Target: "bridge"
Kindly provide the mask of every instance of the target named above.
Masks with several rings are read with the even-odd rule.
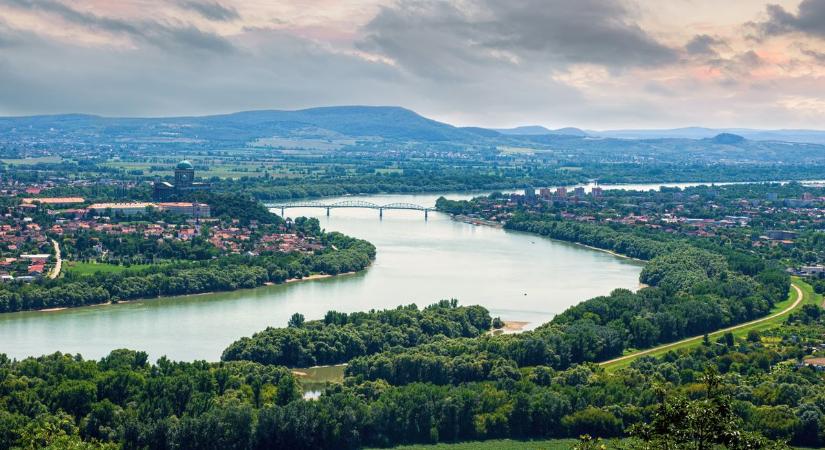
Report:
[[[420,205],[409,203],[392,203],[380,205],[369,202],[357,200],[349,200],[332,203],[327,203],[316,201],[303,201],[280,204],[267,204],[266,206],[271,209],[280,209],[282,218],[286,209],[295,208],[321,208],[326,209],[326,215],[329,216],[331,209],[342,208],[351,208],[374,209],[379,211],[379,217],[383,219],[383,214],[384,210],[410,210],[423,211],[426,220],[430,211],[435,211],[435,208],[425,207]]]

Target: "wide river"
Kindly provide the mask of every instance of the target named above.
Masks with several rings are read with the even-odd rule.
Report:
[[[426,222],[421,211],[385,211],[381,221],[376,210],[334,209],[327,218],[323,209],[290,209],[287,216],[318,216],[323,227],[371,241],[377,248],[377,258],[370,268],[358,274],[232,292],[147,300],[115,305],[84,307],[51,312],[26,312],[0,315],[0,352],[16,358],[55,352],[81,353],[85,358],[99,358],[120,347],[147,351],[153,359],[165,355],[174,360],[218,360],[223,349],[235,340],[270,326],[284,326],[292,313],[300,312],[309,319],[320,318],[327,310],[350,311],[389,308],[414,302],[421,307],[444,298],[457,298],[463,305],[480,304],[505,320],[524,321],[535,327],[572,305],[618,288],[637,289],[641,263],[577,245],[554,241],[532,235],[457,222],[440,213],[431,213]],[[439,194],[345,197],[349,200],[363,200],[378,204],[405,202],[432,207]],[[469,198],[470,194],[445,194],[449,199]],[[636,188],[648,189],[659,185],[636,185]],[[327,199],[330,203],[343,199]]]

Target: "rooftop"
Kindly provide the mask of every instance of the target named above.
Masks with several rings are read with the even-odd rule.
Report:
[[[48,204],[62,204],[77,203],[81,203],[85,202],[85,199],[81,197],[56,197],[52,198],[24,198],[22,201],[27,204],[37,203]]]
[[[152,203],[144,202],[122,202],[118,203],[96,203],[89,206],[89,209],[97,209],[95,210],[111,208],[113,209],[134,208],[141,208],[152,207],[156,206]]]
[[[181,170],[189,170],[194,169],[193,165],[187,160],[182,160],[177,164],[176,169]]]

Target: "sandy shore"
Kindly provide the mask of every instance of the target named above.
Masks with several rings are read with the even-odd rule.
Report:
[[[314,274],[306,277],[300,278],[294,278],[286,280],[285,283],[290,283],[304,281],[309,281],[313,280],[329,278],[339,276],[349,275],[353,275],[358,272],[347,272],[345,273],[340,273],[336,275],[324,274]]]
[[[628,259],[644,263],[648,262],[647,261],[637,258],[632,257],[625,255],[620,254],[613,251],[592,246],[576,242],[564,241],[558,240],[561,242],[567,242],[582,246],[591,249],[610,254],[617,257]]]
[[[488,332],[493,335],[508,334],[516,334],[525,331],[526,326],[530,324],[530,322],[524,321],[504,321],[504,326],[500,329],[493,329]]]

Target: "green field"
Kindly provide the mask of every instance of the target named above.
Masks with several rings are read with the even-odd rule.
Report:
[[[89,263],[72,261],[70,262],[65,262],[63,269],[68,272],[85,276],[100,272],[103,273],[118,273],[130,269],[141,269],[151,266],[147,264],[137,264],[129,266],[116,265],[105,263]]]
[[[418,445],[401,446],[392,448],[395,450],[569,450],[578,441],[573,439],[563,439],[520,441],[506,439],[504,440],[497,440],[466,442],[450,444]]]
[[[10,165],[32,165],[42,163],[60,163],[62,160],[62,158],[58,156],[47,156],[43,157],[31,158],[9,159],[0,159],[0,162]]]
[[[746,337],[749,331],[761,331],[775,327],[783,323],[789,314],[795,310],[799,309],[806,304],[811,304],[818,305],[822,303],[821,295],[815,294],[811,286],[795,276],[791,282],[798,287],[803,293],[803,301],[794,309],[765,321],[758,323],[744,326],[732,332],[735,337],[742,338]],[[703,338],[700,336],[683,341],[675,345],[670,345],[666,344],[667,347],[644,354],[644,356],[650,356],[659,357],[671,351],[694,347],[702,344]],[[773,315],[786,309],[796,301],[797,292],[792,288],[789,293],[789,297],[785,301],[775,304],[768,316]],[[607,371],[612,371],[629,366],[636,358],[631,358],[602,365]],[[715,339],[721,337],[727,331],[717,331],[719,332],[709,333],[709,339]]]

